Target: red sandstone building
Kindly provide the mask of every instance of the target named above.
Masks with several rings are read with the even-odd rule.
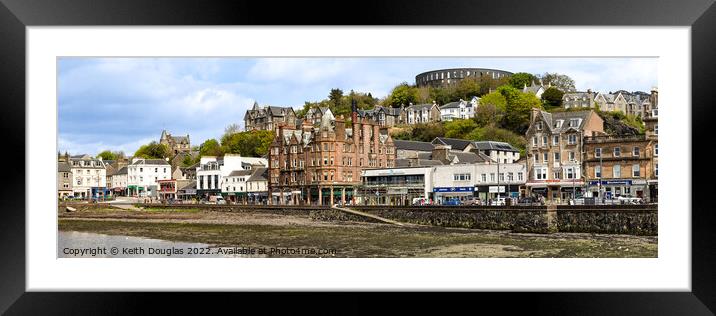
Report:
[[[292,205],[326,205],[355,203],[357,189],[361,184],[361,171],[365,169],[395,167],[396,150],[387,128],[382,127],[374,121],[360,118],[353,109],[351,126],[347,127],[343,117],[334,118],[330,112],[322,117],[319,126],[314,126],[310,121],[304,121],[301,126],[280,125],[276,137],[271,145],[269,153],[269,200],[271,204]]]

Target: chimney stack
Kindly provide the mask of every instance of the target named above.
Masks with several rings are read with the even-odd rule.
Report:
[[[433,147],[432,155],[432,159],[434,160],[438,160],[444,163],[449,163],[450,161],[448,158],[451,147],[450,145],[437,145]]]

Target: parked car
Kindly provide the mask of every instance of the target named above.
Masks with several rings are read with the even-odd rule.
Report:
[[[463,205],[481,205],[481,200],[478,198],[473,198],[464,201]]]
[[[621,204],[642,204],[643,202],[642,198],[627,196],[619,196],[618,198],[617,196],[617,201]]]
[[[490,205],[493,206],[504,206],[505,204],[505,198],[501,197],[497,197],[499,198],[491,199],[490,201]]]
[[[441,204],[444,205],[450,205],[455,206],[462,205],[462,202],[458,199],[447,199]]]

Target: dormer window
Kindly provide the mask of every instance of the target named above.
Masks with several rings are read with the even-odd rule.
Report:
[[[542,130],[542,122],[540,121],[541,122],[537,122],[536,129],[538,130]]]
[[[579,121],[581,120],[577,119],[571,119],[570,122],[570,127],[578,127],[579,125]]]
[[[556,129],[557,128],[561,128],[562,124],[563,124],[563,120],[557,120],[555,124]]]

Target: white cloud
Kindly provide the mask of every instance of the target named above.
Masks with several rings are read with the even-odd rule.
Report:
[[[249,79],[253,79],[265,81],[277,80],[302,84],[309,84],[317,82],[335,81],[336,77],[348,75],[347,70],[352,67],[353,59],[329,59],[307,58],[264,58],[256,61],[253,67],[250,68],[247,75]]]

